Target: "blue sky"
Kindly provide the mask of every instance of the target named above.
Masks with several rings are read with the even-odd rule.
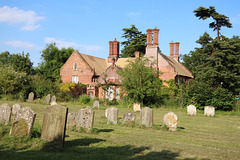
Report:
[[[183,0],[185,1],[175,0],[168,1],[160,0],[123,0],[119,1],[111,0],[54,0],[0,0],[0,52],[8,51],[11,53],[29,53],[32,61],[36,67],[41,60],[41,52],[48,43],[55,42],[59,48],[66,47],[71,47],[78,50],[82,53],[91,55],[102,58],[108,58],[108,42],[117,38],[118,41],[125,41],[121,37],[123,33],[122,29],[131,27],[132,23],[141,31],[145,34],[147,29],[156,27],[160,29],[159,36],[159,47],[165,55],[169,55],[169,42],[180,41],[180,54],[187,54],[196,47],[199,47],[195,42],[204,32],[208,32],[212,37],[216,37],[216,33],[209,29],[208,25],[212,20],[198,20],[192,12],[200,6],[208,7],[215,6],[216,11],[229,17],[230,21],[233,25],[232,29],[222,28],[221,33],[226,36],[231,37],[234,35],[240,35],[240,12],[239,8],[240,4],[240,0]]]

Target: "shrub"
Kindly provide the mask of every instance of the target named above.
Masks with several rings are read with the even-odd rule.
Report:
[[[80,96],[79,101],[80,103],[84,105],[85,104],[89,103],[91,99],[88,95],[84,94]]]

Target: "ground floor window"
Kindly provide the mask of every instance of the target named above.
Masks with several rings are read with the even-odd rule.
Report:
[[[109,87],[105,92],[105,98],[109,100],[113,100],[113,87]]]
[[[115,99],[119,100],[120,98],[120,89],[121,88],[117,87],[115,89]]]
[[[78,76],[72,76],[72,82],[74,83],[78,83]]]

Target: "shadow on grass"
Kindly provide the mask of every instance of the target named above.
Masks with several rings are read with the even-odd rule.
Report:
[[[110,132],[114,131],[114,129],[99,129],[98,132]]]

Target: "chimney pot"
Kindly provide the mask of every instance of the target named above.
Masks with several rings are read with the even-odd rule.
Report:
[[[170,57],[174,57],[174,43],[172,42],[169,43],[170,49]]]
[[[174,43],[175,51],[175,55],[174,56],[177,61],[179,61],[179,46],[180,42],[176,42]]]
[[[150,46],[154,45],[153,44],[153,30],[149,28],[148,30],[147,28],[147,47]]]

